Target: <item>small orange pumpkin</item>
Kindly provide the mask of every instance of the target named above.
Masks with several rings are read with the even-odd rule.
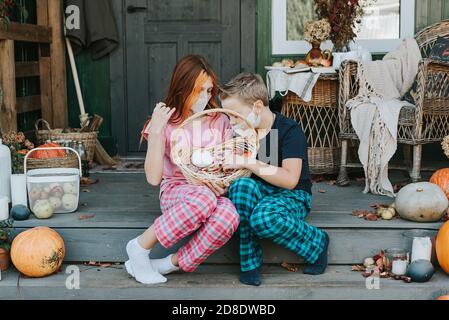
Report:
[[[441,267],[445,272],[449,274],[449,222],[447,222],[443,224],[438,233],[435,242],[435,247],[438,261]]]
[[[431,176],[430,182],[435,184],[439,186],[443,191],[449,199],[449,168],[445,168],[437,171]]]
[[[37,227],[20,233],[13,241],[11,247],[11,259],[15,267],[26,276],[35,278],[48,276],[58,271],[63,261],[65,254],[65,247],[63,239],[57,232],[47,227]]]
[[[62,149],[58,149],[60,150],[37,150],[32,152],[30,156],[30,158],[39,159],[45,159],[63,157],[66,155],[64,150]],[[43,148],[53,148],[62,147],[58,144],[54,143],[48,143],[40,146],[38,147]]]
[[[449,300],[449,295],[443,295],[445,296],[441,296],[436,299],[442,301],[445,300]]]

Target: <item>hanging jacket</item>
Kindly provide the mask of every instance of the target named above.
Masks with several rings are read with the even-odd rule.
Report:
[[[114,18],[112,7],[109,0],[65,0],[65,8],[71,5],[78,6],[80,13],[80,28],[68,30],[66,34],[71,41],[75,55],[85,48],[89,51],[93,60],[99,59],[111,53],[118,45],[119,39],[116,22]]]

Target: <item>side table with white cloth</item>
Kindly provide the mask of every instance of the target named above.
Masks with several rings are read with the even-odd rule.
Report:
[[[339,137],[338,112],[338,77],[337,73],[325,73],[303,72],[288,74],[281,70],[270,70],[267,74],[267,83],[271,100],[278,91],[283,98],[282,107],[282,114],[295,120],[300,124],[308,140],[308,154],[309,166],[311,174],[329,174],[338,172],[340,164],[340,155],[341,149]]]

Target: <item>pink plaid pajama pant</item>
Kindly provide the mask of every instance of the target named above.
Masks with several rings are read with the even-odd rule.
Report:
[[[180,268],[186,272],[192,272],[214,252],[221,247],[232,237],[233,233],[237,230],[239,222],[239,216],[233,204],[228,198],[222,197],[218,197],[207,187],[203,186],[199,186],[183,183],[170,183],[161,194],[160,201],[162,215],[156,219],[154,224],[156,236],[161,244],[161,245],[168,249],[182,239],[196,231],[192,238],[183,246],[178,251],[178,259]]]

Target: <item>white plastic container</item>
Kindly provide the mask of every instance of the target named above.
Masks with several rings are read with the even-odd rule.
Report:
[[[7,146],[2,144],[2,139],[0,139],[0,197],[7,197],[8,202],[11,202],[11,195],[10,184],[12,171],[11,164],[11,154],[10,150]]]
[[[47,218],[51,217],[52,213],[70,213],[76,211],[78,208],[80,188],[80,178],[82,174],[81,165],[81,160],[75,150],[71,148],[60,147],[54,148],[37,148],[32,150],[25,158],[24,163],[24,167],[27,177],[27,186],[30,209],[38,218]],[[64,149],[69,150],[77,154],[79,162],[79,168],[60,168],[36,169],[26,172],[26,160],[31,153],[36,150],[48,150],[51,149]],[[53,208],[53,212],[49,209],[49,205]]]

